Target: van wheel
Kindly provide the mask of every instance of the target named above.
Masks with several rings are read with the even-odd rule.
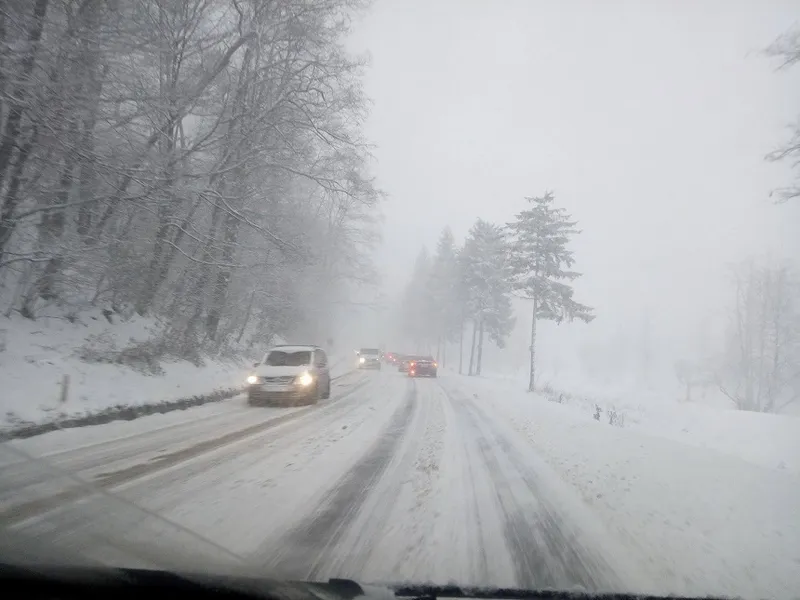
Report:
[[[330,397],[331,389],[330,382],[329,380],[326,386],[324,395],[321,397],[324,399],[329,399]]]

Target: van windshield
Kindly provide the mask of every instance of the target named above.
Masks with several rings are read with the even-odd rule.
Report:
[[[379,355],[380,353],[381,352],[377,349],[366,348],[362,348],[360,351],[361,356],[362,355]]]
[[[265,364],[271,366],[302,366],[310,364],[311,360],[311,351],[297,351],[291,352],[276,350],[272,351],[270,351],[266,359]]]

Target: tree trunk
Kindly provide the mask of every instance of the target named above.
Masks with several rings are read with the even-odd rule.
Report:
[[[206,321],[206,332],[209,338],[219,341],[218,336],[218,330],[227,297],[228,290],[232,276],[232,264],[235,257],[235,248],[240,222],[235,215],[228,213],[225,220],[223,235],[222,260],[223,264],[219,268],[214,286],[211,306]]]
[[[4,203],[0,212],[0,261],[2,261],[4,250],[18,222],[14,219],[16,208],[20,201],[20,188],[22,184],[25,166],[38,137],[38,129],[35,125],[32,132],[18,152],[16,161],[13,167]]]
[[[33,12],[33,20],[27,35],[26,50],[20,62],[21,71],[19,83],[11,98],[15,99],[9,105],[4,129],[0,138],[0,191],[4,188],[5,179],[11,160],[14,148],[21,144],[18,139],[21,128],[22,118],[25,111],[25,100],[32,86],[32,82],[28,81],[35,65],[37,47],[42,35],[49,0],[37,0],[34,5]]]
[[[484,322],[482,318],[481,320],[479,329],[478,348],[476,370],[476,375],[481,375],[482,367],[482,354],[484,335]]]
[[[477,330],[477,324],[475,320],[473,320],[473,329],[471,342],[470,357],[468,373],[469,377],[473,375],[473,368],[475,355],[475,351]]]
[[[538,307],[538,300],[534,297],[533,304],[531,331],[530,358],[530,371],[528,391],[532,393],[535,389],[535,358],[536,326]]]
[[[256,292],[253,290],[250,297],[248,304],[243,322],[237,337],[236,341],[237,345],[241,340],[246,330],[247,325],[249,321]]]
[[[459,361],[458,372],[460,375],[463,374],[463,352],[464,330],[464,321],[462,320],[461,322],[459,338]]]

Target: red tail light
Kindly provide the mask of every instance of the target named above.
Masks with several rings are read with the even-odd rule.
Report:
[[[409,366],[413,368],[414,367],[416,363],[415,362],[411,362]]]

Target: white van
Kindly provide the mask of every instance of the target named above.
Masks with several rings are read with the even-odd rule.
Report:
[[[321,398],[329,398],[331,382],[327,355],[320,347],[308,345],[280,345],[272,348],[266,353],[262,361],[254,365],[253,373],[247,377],[248,389],[248,401],[249,405],[278,404],[287,405],[314,404]]]

